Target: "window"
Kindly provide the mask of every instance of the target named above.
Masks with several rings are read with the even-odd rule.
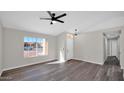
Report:
[[[24,57],[34,57],[48,55],[48,41],[47,43],[46,39],[42,38],[28,37],[24,37]]]

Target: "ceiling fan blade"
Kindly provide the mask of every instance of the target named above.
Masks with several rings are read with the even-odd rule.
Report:
[[[54,20],[59,22],[61,23],[64,23],[64,21],[58,20]]]
[[[63,14],[59,16],[55,17],[57,19],[63,17],[67,15],[65,12],[64,14]]]
[[[53,17],[52,13],[49,11],[46,12],[51,16],[49,17]]]
[[[51,20],[51,18],[40,18],[40,20]]]

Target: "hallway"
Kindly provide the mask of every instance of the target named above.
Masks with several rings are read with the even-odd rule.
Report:
[[[120,63],[117,57],[115,56],[108,56],[104,64],[107,65],[115,65],[120,66]]]

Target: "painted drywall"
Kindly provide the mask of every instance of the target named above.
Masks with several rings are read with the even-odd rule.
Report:
[[[27,65],[34,64],[41,62],[52,60],[55,60],[57,58],[56,53],[57,55],[56,50],[56,37],[48,35],[41,34],[37,33],[34,33],[22,31],[16,29],[4,28],[4,34],[3,32],[4,38],[4,62],[3,66],[4,70],[6,70],[14,68],[23,66]],[[46,39],[48,42],[48,55],[46,56],[42,56],[30,58],[24,58],[24,37],[26,36],[33,37],[46,38]]]
[[[123,26],[120,38],[120,60],[121,68],[124,69],[124,28]]]
[[[2,48],[3,44],[1,43],[3,43],[2,39],[3,41],[2,35],[3,37],[2,33],[3,33],[2,29],[2,25],[0,23],[0,76],[2,72],[2,67],[3,59],[2,55],[3,57],[2,52],[3,48],[2,50],[3,46]]]
[[[113,31],[117,31],[121,30],[120,41],[120,53],[121,51],[120,58],[120,64],[122,69],[124,69],[124,42],[123,44],[124,40],[124,28],[122,25],[121,27],[117,27],[108,29],[101,30],[92,32],[80,33],[74,40],[74,58],[77,59],[78,59],[94,63],[99,64],[103,64],[104,62],[104,50],[103,43],[104,45],[103,40],[104,42],[103,37],[103,32]]]
[[[4,70],[5,70],[22,66],[30,64],[33,64],[45,61],[50,60],[56,59],[59,52],[58,51],[65,47],[65,39],[62,38],[65,38],[65,34],[58,35],[57,37],[41,34],[27,32],[14,29],[6,28],[4,28],[3,38],[4,44],[3,42],[4,48],[4,53],[3,51],[4,57],[4,61],[3,66]],[[124,70],[124,42],[123,44],[124,38],[124,27],[117,27],[115,28],[108,29],[92,32],[82,33],[75,38],[74,43],[74,58],[98,64],[103,64],[104,60],[103,59],[103,38],[102,33],[105,32],[110,31],[114,31],[121,30],[122,31],[120,39],[120,47],[121,53],[120,60],[121,68],[123,68]],[[41,37],[42,39],[42,37],[47,39],[49,44],[49,54],[48,56],[44,56],[32,58],[24,58],[23,53],[23,40],[24,36]]]
[[[103,42],[102,34],[99,32],[88,32],[86,33],[85,33],[78,35],[79,36],[75,38],[75,47],[74,52],[75,50],[74,54],[75,52],[74,57],[75,59],[84,60],[84,61],[96,63],[101,64],[103,63],[103,53],[100,52],[103,52],[103,44],[102,40]]]
[[[60,24],[57,22],[58,23],[52,26],[48,24],[50,24],[50,22],[49,21],[39,20],[40,17],[44,18],[50,16],[45,12],[47,11],[0,11],[0,18],[4,27],[7,27],[19,29],[23,30],[36,32],[53,35],[57,35],[67,30],[72,33],[73,33],[75,28],[82,29],[83,33],[85,31],[95,31],[99,29],[109,28],[112,27],[124,25],[124,12],[122,11],[52,11],[53,13],[55,12],[57,16],[58,15],[65,13],[67,13],[67,16],[63,17],[62,20],[65,21],[64,24]]]

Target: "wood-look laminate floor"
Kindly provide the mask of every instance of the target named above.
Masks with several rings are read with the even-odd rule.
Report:
[[[109,65],[116,65],[120,66],[120,62],[116,56],[108,56],[104,64]]]
[[[2,74],[1,80],[20,81],[122,81],[123,79],[123,72],[120,68],[120,66],[112,65],[103,65],[103,66],[95,64],[82,61],[72,60],[65,63],[54,63],[38,64],[33,66],[25,67],[13,70],[7,71]]]

